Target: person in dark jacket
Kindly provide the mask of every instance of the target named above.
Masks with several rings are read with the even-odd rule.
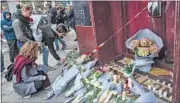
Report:
[[[17,49],[16,40],[17,42],[16,38],[15,33],[12,27],[11,13],[7,11],[4,11],[3,14],[4,19],[2,20],[1,21],[1,29],[3,30],[4,36],[7,41],[9,48],[10,51],[9,52],[10,60],[13,64],[14,60],[14,59],[18,52],[17,50],[19,49]]]
[[[74,14],[72,6],[69,6],[69,10],[67,14],[68,22],[68,27],[70,27],[74,29],[75,29],[75,25]]]
[[[47,47],[48,45],[48,48],[53,57],[58,61],[60,62],[58,63],[62,63],[60,58],[58,54],[56,52],[53,44],[56,38],[57,40],[58,36],[57,34],[60,33],[65,33],[69,32],[65,29],[67,28],[62,28],[63,25],[57,25],[56,27],[56,24],[49,24],[47,19],[46,18],[42,16],[38,24],[37,24],[38,26],[37,27],[38,33],[36,34],[42,34],[42,38],[41,42],[43,42]],[[43,64],[48,65],[47,60],[48,62],[48,53],[44,53],[47,55],[43,55]],[[43,52],[44,50],[46,48],[43,48]]]
[[[29,24],[30,24],[30,18],[32,11],[32,7],[27,5],[24,5],[21,9],[21,14],[17,17],[18,18],[14,20],[13,24],[13,28],[15,32],[15,34],[17,38],[17,45],[19,49],[23,46],[22,45],[28,41],[35,41],[34,37],[33,36],[32,31]]]
[[[64,23],[63,24],[65,23],[65,20],[67,20],[67,15],[65,11],[67,9],[63,8],[59,8],[59,10],[58,10],[55,20],[56,18],[56,24]]]
[[[47,19],[49,23],[53,24],[57,23],[56,22],[55,18],[57,14],[57,11],[55,7],[50,8],[52,7],[50,6],[48,13]]]

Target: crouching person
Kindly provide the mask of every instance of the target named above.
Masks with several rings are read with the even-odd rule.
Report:
[[[38,44],[34,42],[26,42],[22,47],[20,50],[19,54],[16,56],[14,64],[13,78],[12,83],[13,81],[13,87],[16,93],[25,98],[27,98],[31,97],[32,94],[42,89],[45,89],[50,87],[50,83],[49,79],[47,75],[48,68],[46,66],[42,65],[37,65],[35,62],[35,61],[37,58],[38,48]]]

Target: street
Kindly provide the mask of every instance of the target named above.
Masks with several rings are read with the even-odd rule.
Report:
[[[25,103],[28,102],[32,103],[35,102],[43,102],[43,97],[45,97],[48,91],[49,90],[43,90],[32,95],[32,97],[28,99],[25,99],[14,92],[13,87],[11,82],[7,82],[4,77],[4,73],[1,74],[2,80],[2,89],[1,93],[2,97],[2,102],[14,102],[12,103],[19,102]],[[60,56],[60,57],[64,58],[67,52],[73,49],[74,48],[78,48],[78,43],[73,41],[76,37],[76,35],[74,31],[75,30],[71,30],[66,36],[64,39],[66,41],[67,45],[67,47],[65,51],[63,51],[59,50],[58,53]],[[58,66],[56,65],[57,61],[53,58],[51,54],[49,52],[49,61],[48,59],[49,65],[53,68],[49,70],[48,75],[51,82],[52,83],[60,73],[63,67],[64,66]],[[6,67],[8,66],[10,62],[9,60],[8,47],[6,43],[3,43],[2,45],[2,49],[4,54],[4,58],[5,66]],[[55,96],[48,100],[44,102],[62,102],[66,100],[67,98],[62,94],[57,97],[55,97]],[[41,64],[42,64],[42,56],[43,55],[39,54],[36,63]],[[60,47],[61,49],[61,44]]]

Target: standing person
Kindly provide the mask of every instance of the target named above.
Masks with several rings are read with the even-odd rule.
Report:
[[[56,20],[56,24],[64,23],[63,24],[65,23],[65,20],[67,20],[67,15],[65,10],[67,10],[63,7],[60,7],[60,8],[57,13]]]
[[[18,18],[14,20],[13,24],[13,28],[15,32],[15,34],[17,38],[17,45],[19,49],[23,46],[22,45],[28,41],[35,41],[34,37],[33,36],[32,31],[29,24],[30,24],[30,18],[32,11],[32,7],[27,5],[24,5],[21,9],[21,14],[17,17]]]
[[[1,29],[2,29],[4,34],[3,34],[5,38],[7,41],[9,48],[10,51],[9,52],[10,60],[12,64],[14,61],[14,59],[18,52],[17,50],[18,50],[16,43],[17,42],[15,34],[13,29],[12,26],[11,13],[7,11],[4,11],[3,14],[4,19],[1,21]]]
[[[72,6],[69,6],[69,10],[67,16],[69,22],[68,23],[68,27],[70,27],[74,29],[75,29],[75,25],[74,14]]]
[[[55,7],[51,7],[51,5],[48,5],[49,9],[47,16],[48,23],[55,24],[56,23],[55,18],[57,14],[57,11]]]
[[[13,78],[12,83],[13,81],[13,87],[16,93],[25,98],[27,98],[31,97],[32,94],[44,88],[45,89],[49,87],[50,86],[50,82],[48,77],[47,75],[48,69],[46,66],[42,65],[37,65],[35,62],[35,61],[37,58],[38,49],[38,45],[37,43],[28,41],[28,42],[25,43],[20,50],[19,54],[16,56],[14,66],[13,74]]]

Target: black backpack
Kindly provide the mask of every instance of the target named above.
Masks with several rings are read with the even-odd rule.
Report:
[[[14,65],[12,64],[10,64],[7,68],[7,73],[6,71],[5,77],[7,81],[11,81],[13,76],[13,69]]]

